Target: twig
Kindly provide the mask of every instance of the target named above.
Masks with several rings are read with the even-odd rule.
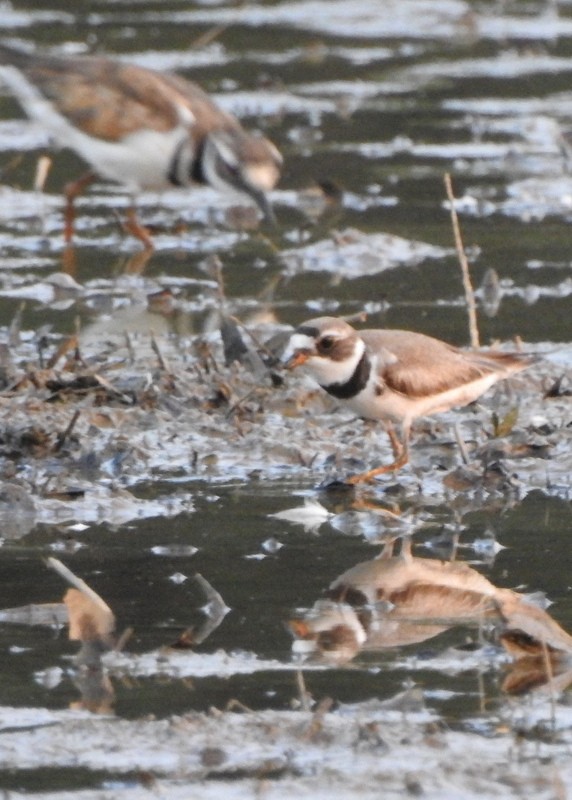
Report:
[[[358,323],[364,323],[367,321],[368,313],[363,310],[349,315],[344,315],[342,318],[347,322],[352,325]]]
[[[241,405],[252,397],[260,392],[260,387],[255,387],[249,391],[238,399],[230,406],[225,415],[225,418],[230,418]]]
[[[223,264],[220,258],[216,254],[208,258],[207,263],[208,269],[217,286],[219,310],[223,310],[226,304],[226,299],[223,274]]]
[[[124,330],[124,335],[129,356],[129,361],[132,366],[135,362],[135,353],[131,337],[128,331]]]
[[[301,707],[303,711],[310,711],[311,706],[310,701],[309,695],[306,688],[304,677],[302,670],[296,670],[296,683],[298,690]]]
[[[59,452],[71,434],[79,418],[80,414],[80,410],[76,409],[69,423],[63,433],[58,434],[54,449],[55,452]]]
[[[18,308],[11,321],[8,328],[8,340],[11,347],[17,346],[20,342],[20,337],[23,314],[26,305],[23,301]]]
[[[460,423],[456,422],[453,429],[454,431],[455,437],[461,456],[462,460],[465,465],[469,464],[470,460],[466,444],[462,436],[459,424]]]
[[[556,730],[556,707],[554,687],[554,675],[550,658],[550,654],[548,648],[546,640],[543,638],[541,642],[547,680],[547,687],[549,691],[549,696],[551,712],[551,721],[553,735]]]
[[[226,25],[220,25],[212,27],[197,37],[190,45],[190,49],[196,49],[203,48],[210,44],[214,41],[230,27],[228,24]]]
[[[236,698],[231,698],[226,705],[225,708],[226,711],[239,711],[247,713],[253,713],[253,709],[249,707],[242,702]]]
[[[113,650],[117,652],[121,652],[124,648],[128,641],[132,636],[135,630],[131,627],[127,627],[123,632],[114,645]]]
[[[161,351],[154,334],[154,330],[151,330],[151,346],[153,351],[157,357],[159,365],[160,370],[167,373],[171,373],[169,366]]]
[[[81,318],[77,314],[74,320],[75,336],[75,352],[74,356],[76,363],[79,362],[82,366],[86,367],[87,366],[81,354],[80,346],[81,324]]]
[[[115,387],[113,385],[108,379],[104,378],[101,374],[97,373],[93,373],[92,378],[104,389],[117,397],[127,404],[133,404],[132,398],[125,394]]]
[[[38,192],[43,192],[49,171],[52,165],[52,159],[49,157],[44,155],[39,158],[36,167],[36,171],[34,181],[34,190]]]
[[[444,177],[445,186],[450,206],[450,212],[457,253],[461,269],[468,314],[470,339],[472,347],[477,348],[480,346],[474,290],[471,281],[468,262],[463,244],[460,227],[455,207],[455,201],[450,174],[446,173]]]
[[[259,351],[264,353],[268,358],[276,360],[276,355],[263,344],[247,325],[246,325],[237,317],[231,315],[227,318],[248,335],[251,340]],[[270,371],[267,366],[267,371]]]

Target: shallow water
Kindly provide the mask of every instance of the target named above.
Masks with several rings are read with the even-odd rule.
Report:
[[[100,184],[81,201],[73,270],[79,289],[55,291],[46,278],[70,265],[61,237],[61,186],[82,169],[74,155],[56,153],[44,195],[32,191],[35,166],[45,143],[43,133],[22,119],[15,100],[0,94],[0,324],[4,332],[20,312],[21,340],[34,361],[39,331],[50,348],[79,321],[87,353],[129,330],[136,347],[149,345],[140,331],[179,341],[189,363],[188,336],[215,328],[220,299],[208,255],[221,259],[227,310],[250,324],[289,325],[321,313],[348,314],[367,308],[370,326],[409,327],[461,345],[468,344],[467,319],[442,174],[451,172],[475,288],[492,267],[499,277],[490,303],[478,313],[482,343],[520,337],[528,347],[554,351],[550,379],[569,373],[572,294],[569,245],[572,189],[566,136],[572,121],[572,4],[565,2],[407,2],[385,3],[300,1],[233,6],[222,3],[140,2],[69,4],[17,2],[0,6],[0,25],[7,40],[63,52],[103,51],[197,80],[249,127],[260,127],[285,154],[284,176],[273,197],[278,223],[276,231],[236,232],[226,223],[227,200],[206,189],[139,197],[140,217],[158,229],[156,251],[140,271],[138,244],[122,234],[114,212],[122,213],[127,201],[120,189]],[[58,511],[43,502],[29,525],[7,534],[0,556],[0,609],[59,600],[63,581],[44,566],[43,557],[56,554],[103,596],[116,613],[119,628],[134,626],[129,653],[143,653],[169,643],[198,618],[204,599],[191,578],[198,571],[220,593],[230,611],[198,652],[250,653],[284,667],[226,677],[158,675],[114,678],[115,714],[132,719],[224,707],[234,697],[253,709],[287,709],[298,694],[291,663],[292,639],[284,624],[298,609],[309,609],[341,572],[376,555],[388,526],[378,521],[359,525],[330,518],[313,531],[269,515],[301,505],[327,471],[326,452],[310,436],[309,447],[318,455],[315,468],[297,468],[291,453],[270,463],[231,444],[225,418],[216,416],[200,452],[214,451],[200,472],[191,468],[192,452],[140,439],[126,466],[110,454],[96,481],[130,488],[139,503],[112,507],[108,498]],[[428,455],[414,450],[417,467],[395,482],[397,503],[411,512],[418,555],[450,556],[451,548],[423,547],[442,534],[461,533],[457,558],[471,562],[497,586],[545,592],[554,603],[549,612],[568,630],[572,630],[572,606],[567,548],[570,513],[569,451],[570,399],[563,398],[554,414],[563,433],[551,460],[516,466],[515,488],[497,487],[483,493],[444,492],[438,475],[422,475]],[[307,672],[306,686],[317,700],[326,695],[345,703],[394,696],[410,678],[424,686],[428,705],[449,722],[470,726],[484,705],[502,706],[499,663],[452,674],[431,666],[433,657],[478,635],[473,628],[456,628],[416,647],[359,655],[355,667]],[[76,647],[52,629],[0,624],[0,705],[63,709],[79,697],[68,668]],[[58,464],[37,467],[31,459],[18,461],[16,474],[37,490],[45,475],[57,484]],[[532,377],[525,387],[526,420],[546,414],[541,379]],[[174,292],[175,313],[149,315],[145,297],[164,287]],[[505,548],[494,558],[485,559],[469,546],[489,533]],[[309,192],[318,181],[331,181],[343,190],[340,203]],[[460,463],[457,451],[449,445],[437,460],[444,471]],[[195,546],[197,553],[168,555],[170,546]],[[42,789],[61,787],[61,775],[43,778]],[[70,771],[67,787],[86,785]],[[331,499],[320,497],[330,511],[342,512]],[[34,771],[17,785],[32,788]]]

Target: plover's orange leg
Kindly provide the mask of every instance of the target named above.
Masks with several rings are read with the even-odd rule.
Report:
[[[391,444],[392,449],[395,461],[397,461],[401,458],[403,451],[406,446],[403,441],[400,440],[391,422],[387,421],[385,423],[385,429]]]
[[[349,485],[356,485],[362,483],[369,482],[374,478],[381,474],[396,471],[408,463],[409,459],[408,442],[409,436],[408,432],[405,433],[403,442],[399,441],[392,427],[390,437],[396,458],[392,463],[374,468],[360,474],[352,476],[344,482]]]
[[[135,209],[132,205],[128,210],[123,226],[124,230],[132,235],[141,241],[145,250],[150,252],[155,250],[155,246],[153,240],[149,231],[138,221]]]
[[[69,183],[64,188],[64,194],[66,201],[66,206],[64,212],[64,237],[66,243],[70,243],[73,238],[74,230],[75,212],[74,203],[76,199],[97,177],[94,172],[88,171],[77,180]]]

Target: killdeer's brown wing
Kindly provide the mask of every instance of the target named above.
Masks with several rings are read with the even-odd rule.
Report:
[[[30,61],[25,70],[26,75],[54,105],[58,112],[86,134],[107,141],[117,141],[140,129],[151,129],[157,131],[168,131],[181,123],[181,109],[189,109],[189,124],[193,123],[193,118],[223,115],[199,88],[182,80],[134,65],[124,64],[105,58],[94,57],[70,58],[41,57]],[[193,98],[198,106],[191,111],[189,107],[190,87],[194,88]],[[180,90],[186,84],[186,93]]]
[[[377,356],[379,376],[388,388],[412,398],[421,398],[435,395],[468,384],[494,372],[502,376],[526,368],[534,359],[516,354],[466,352],[439,340],[415,332],[396,330],[368,330],[359,332],[371,353]]]

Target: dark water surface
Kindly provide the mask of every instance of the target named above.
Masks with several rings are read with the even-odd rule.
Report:
[[[112,210],[126,207],[122,190],[99,184],[80,204],[74,276],[88,294],[61,305],[40,292],[44,278],[62,269],[60,189],[82,169],[74,155],[56,154],[44,197],[31,191],[37,158],[45,150],[43,132],[28,125],[12,97],[0,93],[0,325],[5,332],[25,298],[21,327],[27,337],[41,328],[50,335],[73,332],[76,318],[96,338],[112,327],[126,328],[125,316],[156,288],[169,287],[178,300],[177,331],[202,332],[218,302],[204,258],[216,253],[222,261],[228,310],[248,321],[262,310],[274,323],[293,324],[319,313],[347,314],[368,308],[370,325],[411,328],[463,345],[468,343],[466,313],[442,175],[451,172],[476,288],[492,267],[498,275],[497,310],[478,315],[482,343],[521,337],[525,343],[570,343],[572,311],[570,256],[572,189],[567,135],[572,126],[572,4],[567,2],[337,2],[217,3],[165,2],[15,2],[0,7],[0,30],[7,41],[62,52],[104,52],[196,79],[249,127],[261,128],[285,154],[284,175],[273,197],[279,228],[267,235],[230,231],[223,216],[227,202],[208,190],[139,198],[142,219],[158,227],[157,249],[141,274],[124,275],[138,252],[138,244],[122,235]],[[317,482],[306,473],[283,480],[184,480],[134,487],[140,498],[188,491],[195,509],[168,517],[152,515],[112,525],[90,521],[80,532],[42,520],[21,538],[6,541],[0,552],[0,609],[61,598],[62,580],[44,567],[42,557],[56,554],[108,601],[122,626],[135,627],[129,650],[143,652],[170,642],[195,619],[203,599],[190,579],[176,584],[171,576],[203,574],[232,610],[199,651],[243,651],[289,663],[292,639],[283,622],[298,608],[310,608],[337,575],[380,551],[359,529],[340,531],[326,521],[316,532],[267,516],[300,504]],[[427,509],[415,535],[420,544],[457,525],[466,545],[490,532],[507,549],[477,568],[499,586],[547,592],[555,619],[572,631],[569,477],[551,484],[547,465],[547,488],[494,494],[456,509],[440,500]],[[297,694],[292,671],[220,678],[117,680],[115,711],[128,717],[222,707],[234,697],[252,708],[286,708]],[[51,629],[0,625],[0,705],[66,707],[79,693],[66,673],[53,688],[41,676],[57,666],[67,670],[74,647]],[[308,673],[307,684],[313,695],[348,702],[393,696],[410,676],[401,651],[358,657],[359,668]],[[428,702],[450,720],[468,719],[480,709],[476,672],[448,675],[418,668],[413,676],[428,692]],[[309,188],[328,180],[343,189],[342,199],[316,219],[307,214]],[[414,649],[422,660],[475,633],[456,629]],[[195,555],[157,556],[151,548],[193,544]],[[398,255],[385,257],[378,233],[402,238]],[[363,246],[359,255],[331,243],[334,231]],[[490,671],[485,692],[499,701],[498,671]],[[265,543],[273,537],[284,546],[272,554]],[[325,242],[318,256],[303,248]],[[474,551],[459,549],[458,558],[475,558]],[[570,424],[570,408],[563,410],[562,427]]]
[[[72,557],[61,555],[116,611],[120,629],[133,624],[135,631],[128,650],[141,653],[174,641],[182,630],[198,620],[204,599],[191,579],[196,572],[208,577],[232,610],[198,652],[249,651],[265,659],[290,660],[291,637],[283,623],[298,609],[310,607],[337,576],[356,563],[375,557],[380,548],[324,525],[316,535],[266,517],[284,506],[285,489],[279,485],[258,491],[248,486],[216,488],[217,501],[198,490],[196,514],[183,514],[166,522],[153,519],[130,523],[113,530],[97,524],[78,537],[85,546]],[[480,563],[479,570],[498,586],[518,587],[522,591],[546,590],[554,604],[550,612],[565,628],[572,628],[572,606],[566,544],[570,503],[534,492],[501,515],[487,508],[465,516],[462,541],[468,544],[481,537],[484,530],[493,531],[505,548],[490,566]],[[166,714],[226,705],[234,697],[254,708],[286,708],[296,695],[292,672],[221,679],[206,678],[188,682],[156,678],[116,684],[116,712],[130,717],[145,713]],[[0,704],[40,704],[56,709],[79,698],[71,678],[63,676],[57,688],[47,692],[39,673],[56,666],[68,667],[66,657],[78,649],[52,630],[4,625],[0,631],[0,645],[4,653]],[[43,567],[41,556],[52,553],[53,529],[39,526],[22,541],[3,547],[0,599],[3,606],[57,599],[61,594],[61,580]],[[348,703],[374,696],[386,699],[399,691],[409,672],[391,665],[401,652],[388,651],[356,659],[367,671],[337,670],[307,674],[308,688],[319,697],[326,694]],[[430,656],[475,637],[476,633],[457,628],[404,652],[428,659],[429,672],[412,673],[429,690],[445,689],[453,695],[430,702],[451,719],[478,711],[476,673],[441,676],[430,667]],[[192,557],[153,557],[151,547],[190,544],[199,549]],[[422,544],[451,520],[447,508],[436,508],[431,525],[421,529],[417,537]],[[267,555],[264,544],[272,536],[283,545],[275,556]],[[435,552],[420,546],[415,554],[431,558]],[[190,578],[179,585],[171,579],[178,572]],[[491,699],[499,698],[498,689],[491,689]],[[490,677],[498,681],[496,669]]]

